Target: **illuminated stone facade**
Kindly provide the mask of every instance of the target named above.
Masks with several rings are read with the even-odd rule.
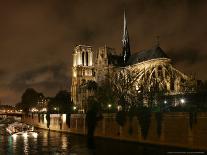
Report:
[[[146,91],[151,91],[156,87],[158,87],[158,89],[163,91],[168,94],[172,95],[195,91],[195,79],[186,75],[178,70],[172,66],[170,57],[169,59],[159,46],[158,46],[153,47],[153,48],[136,53],[131,56],[128,61],[128,65],[124,67],[124,68],[130,76],[132,76],[134,80],[133,84],[134,88],[138,90],[142,87],[145,87]]]
[[[122,42],[123,42],[123,49],[122,54],[116,53],[115,49],[104,46],[99,48],[97,52],[94,52],[91,46],[79,45],[75,48],[73,53],[72,84],[71,90],[72,94],[72,99],[75,105],[77,105],[79,109],[87,109],[87,98],[94,94],[88,90],[83,87],[86,82],[90,80],[96,81],[97,84],[100,85],[107,79],[111,79],[118,87],[118,80],[120,83],[120,77],[126,77],[125,79],[131,84],[125,93],[133,94],[135,92],[141,92],[143,88],[149,92],[156,88],[170,95],[182,94],[182,93],[195,91],[195,80],[174,68],[171,63],[171,60],[160,47],[158,44],[152,48],[147,50],[143,50],[139,52],[135,52],[131,54],[130,50],[128,30],[126,24],[126,18],[124,15],[124,30]]]
[[[120,56],[116,53],[115,49],[104,46],[105,47],[101,47],[98,49],[97,56],[95,62],[95,73],[96,71],[95,78],[96,82],[99,84],[103,83],[106,79],[111,78],[114,73],[120,65],[121,56]]]
[[[88,96],[92,95],[91,92],[85,89],[81,89],[81,86],[89,80],[94,80],[100,85],[108,78],[112,78],[117,75],[123,74],[123,76],[129,76],[129,75],[133,77],[133,82],[131,86],[132,92],[133,93],[133,89],[139,91],[143,86],[149,91],[154,88],[155,83],[159,88],[159,89],[164,91],[168,94],[172,95],[185,93],[194,91],[195,80],[181,72],[172,66],[171,59],[167,57],[160,47],[155,47],[149,50],[142,51],[134,54],[129,58],[127,65],[121,67],[121,56],[116,53],[114,49],[105,46],[98,49],[98,51],[95,58],[93,58],[95,54],[91,46],[87,46],[79,45],[74,49],[73,58],[73,66],[72,70],[73,72],[71,92],[73,101],[80,109],[86,106]],[[86,53],[88,53],[88,57]]]
[[[72,74],[72,78],[71,93],[72,99],[75,105],[79,106],[79,109],[84,109],[83,107],[85,106],[87,98],[90,95],[86,92],[82,92],[84,91],[81,89],[80,89],[82,84],[83,85],[86,81],[91,80],[95,80],[93,56],[94,56],[94,52],[91,46],[79,45],[75,47],[73,54],[73,61]]]

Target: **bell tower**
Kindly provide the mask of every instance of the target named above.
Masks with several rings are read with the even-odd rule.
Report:
[[[93,59],[93,51],[91,46],[81,45],[79,45],[75,47],[73,53],[73,62],[72,73],[72,77],[71,96],[74,103],[78,108],[79,109],[83,109],[84,105],[85,104],[86,104],[87,95],[82,92],[81,91],[81,86],[86,82],[89,80],[95,80],[94,66]]]

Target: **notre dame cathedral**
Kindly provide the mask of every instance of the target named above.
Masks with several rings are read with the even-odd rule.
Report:
[[[92,46],[79,45],[74,48],[73,55],[72,77],[71,94],[72,99],[75,105],[80,109],[84,109],[87,103],[87,99],[91,92],[89,91],[80,91],[80,87],[82,83],[90,80],[95,81],[99,86],[107,78],[114,78],[107,75],[118,75],[116,78],[128,76],[133,77],[132,84],[129,89],[135,89],[138,93],[143,87],[149,91],[152,89],[155,84],[161,90],[165,90],[166,93],[171,95],[184,93],[187,91],[194,91],[195,87],[195,82],[194,78],[186,75],[175,68],[171,65],[171,60],[160,47],[158,42],[156,46],[149,49],[145,50],[135,53],[131,53],[130,46],[129,34],[128,32],[125,14],[124,15],[124,29],[122,43],[123,41],[123,49],[122,54],[117,53],[115,49],[105,46],[101,47],[95,52]]]

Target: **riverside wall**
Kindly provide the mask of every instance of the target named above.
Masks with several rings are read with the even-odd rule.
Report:
[[[123,128],[119,126],[116,121],[116,114],[104,114],[102,119],[98,122],[95,133],[95,136],[110,138],[121,140],[132,141],[143,143],[181,147],[195,149],[207,150],[207,113],[197,113],[196,119],[191,128],[189,113],[179,112],[174,113],[164,113],[162,117],[161,126],[161,133],[159,137],[157,132],[158,126],[157,120],[155,114],[152,114],[149,128],[146,140],[143,137],[141,131],[141,127],[137,118],[135,116],[130,122],[128,118]],[[66,114],[61,114],[61,120],[59,114],[51,114],[50,119],[50,130],[54,130],[63,132],[67,132],[81,134],[85,135],[87,132],[87,128],[84,114],[72,114],[70,120],[68,124],[66,122]],[[41,114],[39,118],[37,114],[33,114],[33,117],[31,114],[28,116],[23,116],[22,121],[29,124],[32,124],[37,127],[47,129],[47,125],[46,114]]]

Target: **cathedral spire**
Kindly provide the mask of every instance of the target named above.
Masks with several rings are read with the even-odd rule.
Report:
[[[124,26],[123,37],[122,41],[123,45],[123,49],[122,53],[123,59],[124,64],[126,64],[128,60],[131,55],[130,51],[130,47],[129,38],[127,26],[126,16],[125,9],[124,11]]]

